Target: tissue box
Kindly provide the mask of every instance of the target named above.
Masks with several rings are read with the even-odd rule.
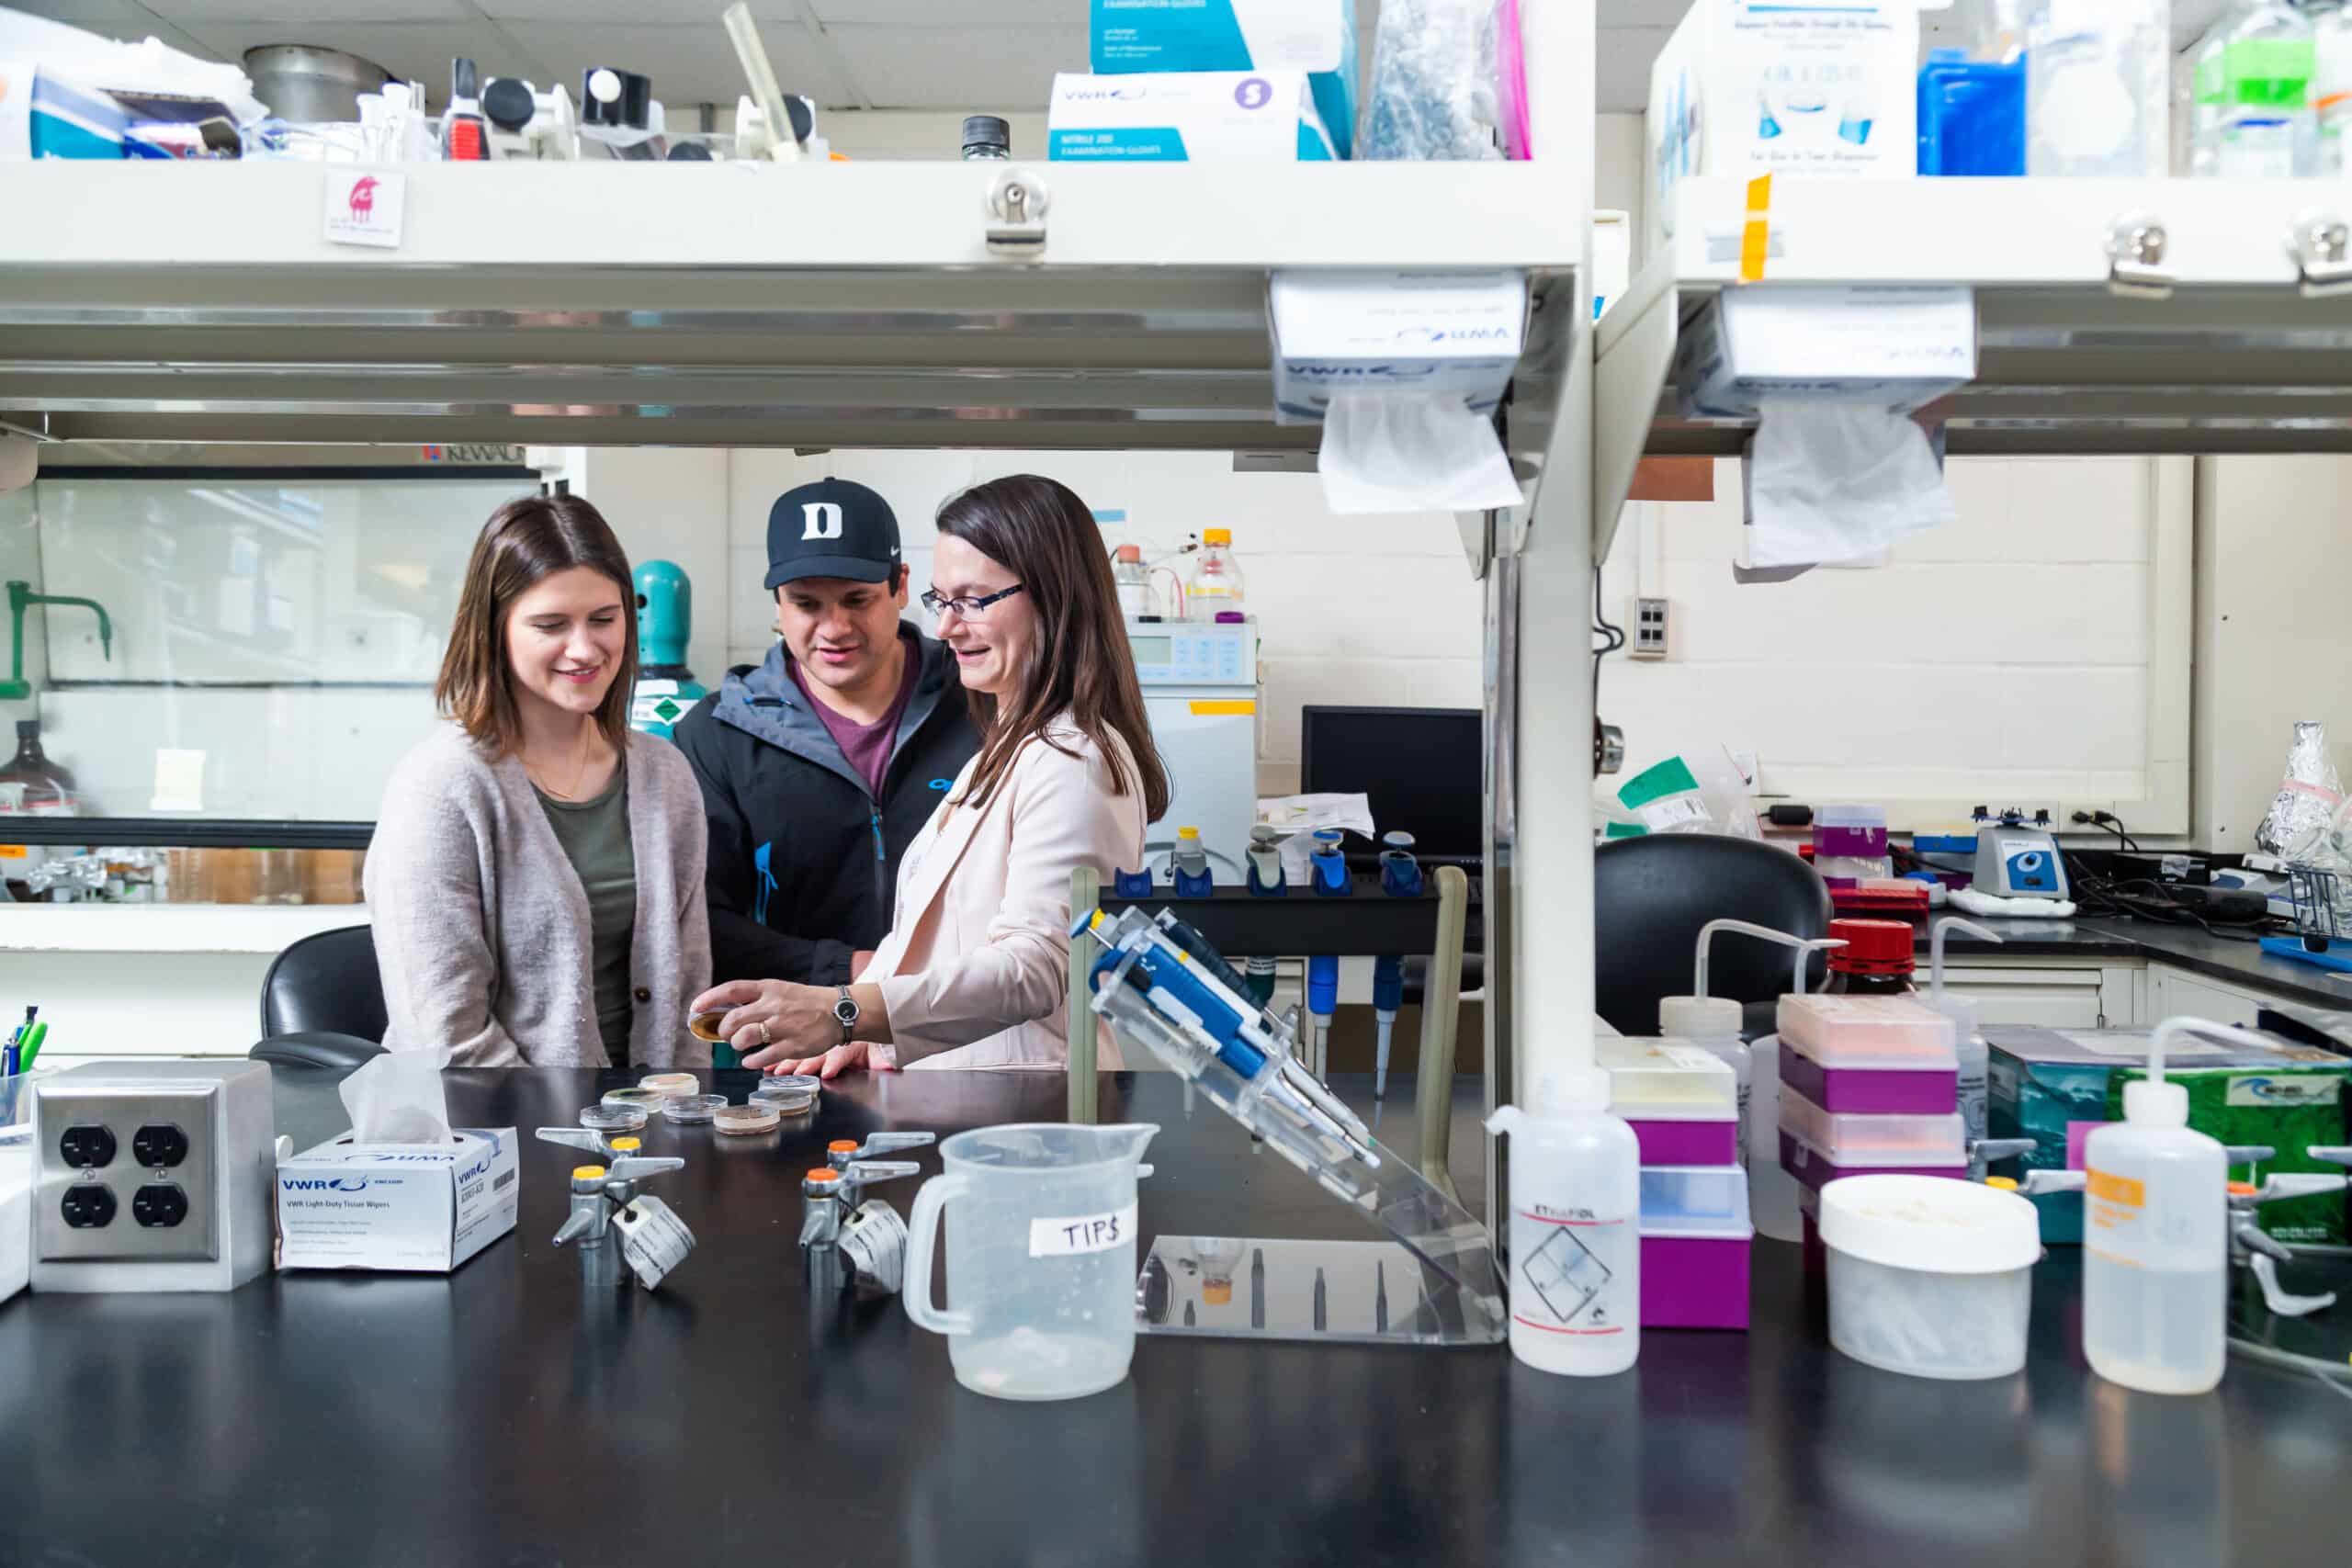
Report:
[[[1288,424],[1320,423],[1333,393],[1343,391],[1407,391],[1458,393],[1473,412],[1487,412],[1498,405],[1521,355],[1527,310],[1527,283],[1522,272],[1277,272],[1269,289],[1275,342],[1276,421]]]
[[[28,62],[0,62],[0,161],[28,159],[120,160],[123,156],[124,131],[130,117],[107,94],[71,85]]]
[[[1179,162],[1225,160],[1300,162],[1334,160],[1336,150],[1312,103],[1305,73],[1294,72],[1140,74],[1109,77],[1062,73],[1054,81],[1048,124],[1048,158],[1054,161]]]
[[[1879,407],[1914,411],[1969,383],[1976,377],[1976,317],[1973,289],[1943,287],[1851,287],[1760,284],[1720,292],[1679,339],[1674,373],[1688,414],[1697,418],[1743,419],[1756,413],[1765,399],[1869,403]]]
[[[1091,0],[1090,53],[1092,71],[1104,75],[1135,73],[1302,72],[1307,73],[1312,100],[1340,159],[1351,156],[1357,106],[1358,47],[1353,0]]]
[[[1835,6],[1790,5],[1783,0],[1696,0],[1653,65],[1646,122],[1647,151],[1652,180],[1648,222],[1654,247],[1673,235],[1675,189],[1685,176],[1718,175],[1744,178],[1775,172],[1812,178],[1907,178],[1917,174],[1917,6],[1913,0],[1846,0]]]
[[[2282,1043],[2269,1050],[2177,1039],[2167,1046],[2167,1077],[2188,1088],[2190,1126],[2228,1145],[2263,1145],[2279,1151],[2261,1173],[2337,1172],[2340,1168],[2307,1157],[2310,1145],[2345,1143],[2344,1091],[2352,1062],[2324,1050]],[[1981,1030],[1988,1043],[1988,1129],[1995,1138],[2032,1138],[2037,1147],[2023,1158],[2026,1168],[2082,1168],[2084,1142],[2098,1127],[2120,1119],[2123,1084],[2143,1077],[2150,1035],[2146,1031],[2054,1031],[2036,1026],[1987,1024]],[[2346,1235],[2345,1199],[2338,1193],[2265,1204],[2260,1213],[2265,1231],[2283,1242],[2342,1245]],[[2082,1203],[2079,1192],[2036,1196],[2046,1243],[2078,1243],[2082,1238]],[[2242,1166],[2233,1177],[2251,1176]]]
[[[515,1225],[518,1203],[517,1136],[514,1129],[453,1129],[454,1145],[359,1144],[345,1134],[285,1161],[277,1168],[281,1269],[343,1269],[431,1272],[450,1271]]]

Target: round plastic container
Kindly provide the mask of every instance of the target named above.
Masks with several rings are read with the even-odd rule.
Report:
[[[752,1092],[752,1103],[773,1105],[783,1114],[797,1114],[812,1109],[820,1096],[820,1081],[814,1076],[794,1076],[765,1077]]]
[[[640,1078],[639,1087],[670,1097],[692,1095],[701,1091],[701,1083],[694,1074],[685,1072],[650,1074]]]
[[[631,1087],[608,1090],[601,1097],[601,1104],[607,1108],[628,1108],[649,1113],[659,1108],[667,1097],[660,1091],[640,1088]]]
[[[664,1116],[674,1123],[711,1123],[717,1111],[729,1104],[725,1096],[718,1094],[683,1094],[666,1100],[662,1107]]]
[[[688,1031],[696,1038],[711,1043],[723,1043],[723,1037],[718,1031],[719,1022],[727,1015],[724,1009],[694,1015],[688,1021]]]
[[[2031,1269],[2041,1254],[2037,1211],[2024,1197],[1963,1180],[1887,1174],[1836,1179],[1820,1190],[1819,1232],[1827,1252],[1828,1321],[1831,1344],[1849,1357],[1881,1370],[1930,1379],[1970,1380],[2003,1377],[2021,1371],[2026,1359]]]
[[[744,1105],[724,1105],[711,1113],[715,1131],[725,1134],[748,1135],[775,1131],[780,1124],[781,1111],[775,1105],[755,1102]]]
[[[579,1117],[580,1124],[584,1128],[603,1132],[634,1132],[643,1129],[649,1119],[646,1110],[637,1106],[601,1104],[582,1109]]]

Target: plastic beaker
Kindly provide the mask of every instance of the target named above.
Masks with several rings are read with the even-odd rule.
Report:
[[[1157,1124],[1091,1126],[1035,1123],[983,1128],[951,1136],[939,1145],[945,1172],[926,1181],[912,1204],[903,1299],[914,1325],[949,1337],[950,1359],[958,1381],[976,1393],[1023,1401],[1076,1398],[1114,1386],[1125,1378],[1134,1348],[1136,1255],[1136,1181],[1150,1169],[1139,1163]],[[943,1213],[955,1205],[946,1245],[947,1310],[931,1302],[934,1241]]]

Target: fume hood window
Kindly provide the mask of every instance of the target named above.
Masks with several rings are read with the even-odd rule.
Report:
[[[0,738],[14,743],[17,723],[36,721],[41,750],[73,775],[83,818],[295,823],[372,822],[390,768],[435,722],[431,691],[472,542],[492,510],[537,484],[517,475],[430,479],[316,479],[241,469],[168,479],[45,475],[27,490],[0,499],[0,579],[9,598],[1,608]]]

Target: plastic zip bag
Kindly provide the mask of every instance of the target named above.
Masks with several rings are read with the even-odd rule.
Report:
[[[1498,22],[1497,0],[1383,0],[1357,158],[1386,161],[1486,161],[1501,159],[1502,107],[1498,85]]]

